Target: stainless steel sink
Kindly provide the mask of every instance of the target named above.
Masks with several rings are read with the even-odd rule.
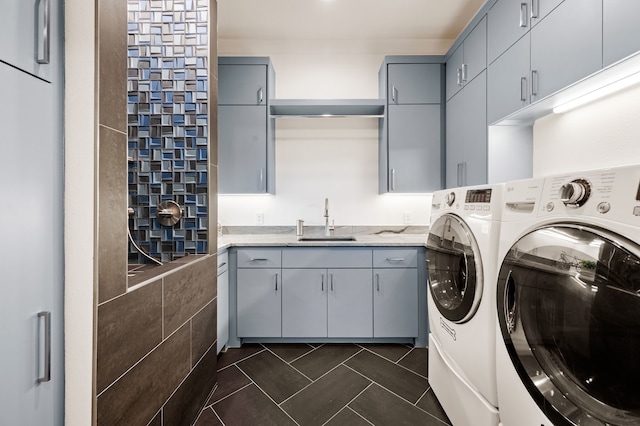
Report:
[[[337,236],[300,236],[298,237],[298,241],[354,241],[357,239],[353,236],[344,236],[341,235]]]

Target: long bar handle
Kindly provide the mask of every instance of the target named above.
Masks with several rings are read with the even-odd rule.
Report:
[[[51,312],[48,311],[38,312],[38,319],[44,318],[44,372],[43,376],[37,378],[38,383],[47,382],[51,380]]]
[[[390,183],[391,191],[394,191],[395,189],[395,169],[391,169],[391,174],[390,178],[391,182]]]
[[[531,73],[531,95],[533,96],[537,96],[538,94],[538,90],[537,86],[538,74],[537,70],[532,70]]]
[[[265,262],[269,260],[266,258],[250,258],[250,261],[253,262]]]
[[[530,18],[535,19],[539,17],[539,1],[537,0],[531,0],[531,9]]]
[[[461,171],[461,164],[463,163],[457,163],[457,185],[458,187],[462,186]]]
[[[386,258],[386,261],[389,262],[403,262],[406,260],[403,258]]]
[[[527,77],[521,77],[521,82],[520,80],[521,86],[521,93],[520,100],[522,101],[526,101],[527,99],[526,90],[527,92]]]
[[[275,290],[277,293],[278,289],[278,273],[276,273],[275,276]]]
[[[41,2],[44,2],[44,7],[40,6],[38,15],[40,15],[40,9],[44,9],[43,12],[44,14],[42,28],[42,53],[40,43],[38,40],[37,64],[49,64],[50,60],[50,0],[41,0]],[[40,21],[38,21],[38,25],[40,25]]]
[[[259,171],[260,186],[260,190],[265,190],[264,179],[264,169],[261,168]]]
[[[258,104],[262,104],[263,102],[263,89],[261,86],[258,90],[257,94],[258,96]]]
[[[330,277],[330,288],[333,293],[334,290],[333,273],[332,274],[331,272]]]
[[[467,80],[467,64],[463,63],[461,69],[461,74],[462,82],[466,82]]]
[[[376,282],[377,292],[381,291],[380,290],[380,278],[379,274],[376,274]]]
[[[468,162],[464,161],[461,163],[462,167],[462,186],[467,186],[467,163]]]
[[[397,104],[397,90],[395,85],[392,85],[392,94],[391,92],[392,97],[392,101]]]
[[[519,26],[523,28],[527,27],[527,12],[528,4],[526,3],[521,3],[520,8],[520,21]]]
[[[458,86],[462,86],[462,81],[463,83],[462,76],[462,70],[463,69],[459,68],[457,70],[457,84]]]
[[[324,274],[321,274],[321,291],[324,292]]]
[[[223,263],[218,264],[218,268],[220,268],[226,265],[226,262],[221,262]]]

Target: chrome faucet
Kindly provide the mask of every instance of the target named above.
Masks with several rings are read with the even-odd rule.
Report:
[[[328,202],[328,198],[325,198],[325,207],[324,211],[325,225],[325,236],[330,236],[329,217]]]

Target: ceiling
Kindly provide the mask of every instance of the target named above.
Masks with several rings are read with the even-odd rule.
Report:
[[[298,40],[372,40],[395,39],[445,40],[454,41],[486,0],[218,0],[218,39]]]

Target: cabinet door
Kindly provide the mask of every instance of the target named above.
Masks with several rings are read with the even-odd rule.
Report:
[[[441,64],[388,64],[388,94],[387,99],[389,104],[405,105],[408,104],[427,104],[440,103],[441,99]]]
[[[638,16],[640,16],[640,2],[635,0],[607,0],[603,2],[603,62],[605,67],[634,53],[640,51],[640,28],[638,25]]]
[[[19,210],[2,225],[3,242],[0,252],[2,263],[2,295],[0,299],[0,339],[2,343],[0,370],[0,397],[2,408],[0,412],[0,425],[62,425],[64,420],[63,321],[63,152],[62,137],[57,135],[53,119],[55,105],[52,85],[0,62],[0,92],[3,98],[0,108],[2,120],[3,152],[2,181],[7,182],[2,191],[4,199]],[[45,318],[37,314],[41,312],[51,312],[51,371],[50,381],[39,381],[38,377],[44,377],[45,349],[43,345],[46,332]]]
[[[487,92],[486,71],[484,71],[472,81],[464,86],[463,93],[463,102],[464,106],[463,117],[464,149],[463,153],[464,159],[464,165],[462,166],[464,178],[464,185],[478,185],[487,183],[487,142],[488,138],[487,119]]]
[[[221,64],[218,68],[219,77],[218,80],[218,101],[219,105],[266,105],[267,99],[267,66],[263,65],[237,65]]]
[[[463,50],[464,50],[461,44],[454,52],[446,63],[446,79],[445,83],[446,89],[446,98],[447,100],[460,91],[463,85],[462,76]]]
[[[417,268],[396,268],[394,269],[374,269],[374,337],[418,337],[418,289]]]
[[[237,269],[237,337],[281,337],[282,287],[280,269]]]
[[[464,84],[468,84],[470,82],[486,68],[487,42],[487,36],[486,17],[480,21],[467,37],[464,42],[464,59],[463,76]]]
[[[218,123],[219,181],[219,193],[228,194],[266,193],[267,165],[267,115],[266,106],[218,106]]]
[[[487,51],[488,63],[490,64],[495,60],[524,35],[529,31],[530,5],[528,1],[506,0],[498,0],[488,12],[487,31]]]
[[[529,104],[530,44],[530,35],[527,34],[508,50],[497,60],[488,66],[488,82],[487,119],[490,124],[507,116],[525,106]]]
[[[430,192],[441,188],[441,122],[440,105],[389,105],[388,109],[389,188],[389,192],[409,193]]]
[[[531,18],[531,26],[533,27],[550,13],[565,0],[529,0],[530,4],[531,12],[530,14]]]
[[[282,322],[282,337],[327,337],[327,295],[329,288],[327,269],[283,269]]]
[[[531,102],[543,98],[601,69],[602,65],[602,0],[575,0],[564,2],[536,26],[531,33],[531,67],[532,73]]]
[[[446,119],[446,187],[449,188],[457,187],[462,185],[460,168],[464,161],[464,131],[463,126],[465,119],[465,106],[464,91],[462,91],[448,101],[446,105],[447,110]]]
[[[10,64],[26,72],[37,76],[47,81],[51,81],[51,65],[38,63],[38,59],[45,60],[45,50],[50,49],[49,62],[55,58],[57,33],[52,29],[56,26],[58,2],[54,0],[27,1],[21,0],[6,0],[1,3],[2,9],[0,16],[0,26],[2,30],[2,37],[0,37],[0,60]],[[49,17],[48,24],[45,17],[45,8],[48,8]]]
[[[328,307],[328,337],[341,337],[356,338],[373,337],[373,326],[372,273],[371,269],[332,269],[328,270],[329,278]]]

